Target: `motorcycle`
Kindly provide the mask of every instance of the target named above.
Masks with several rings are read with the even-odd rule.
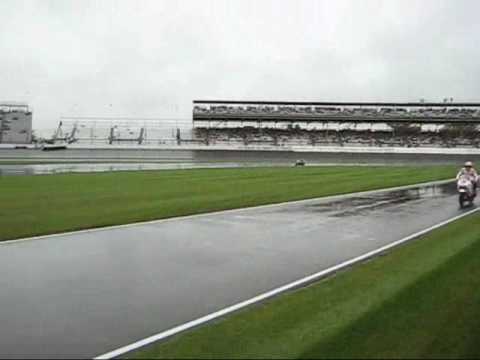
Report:
[[[457,188],[459,195],[459,204],[462,209],[467,206],[472,206],[475,196],[476,198],[476,193],[472,182],[468,176],[462,175],[457,181]]]

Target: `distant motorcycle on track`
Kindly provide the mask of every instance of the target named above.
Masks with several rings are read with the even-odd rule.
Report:
[[[468,176],[463,175],[458,178],[457,183],[457,188],[459,196],[459,204],[462,209],[468,206],[472,206],[474,200],[476,196],[476,192],[475,191],[474,186],[471,180]]]

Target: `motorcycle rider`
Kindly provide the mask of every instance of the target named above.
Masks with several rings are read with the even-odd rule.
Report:
[[[472,183],[474,193],[476,197],[477,191],[477,185],[479,177],[471,161],[466,161],[468,162],[465,162],[464,166],[458,173],[456,177],[457,181],[461,176],[467,176],[470,180]]]

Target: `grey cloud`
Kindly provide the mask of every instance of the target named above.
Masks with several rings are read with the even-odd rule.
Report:
[[[477,44],[480,24],[476,19],[480,4],[475,1],[461,0],[389,0],[291,1],[269,0],[142,1],[126,0],[81,1],[67,0],[34,1],[2,0],[0,4],[0,99],[27,100],[34,106],[34,127],[54,127],[60,115],[69,115],[189,117],[192,98],[299,100],[415,100],[422,97],[437,101],[448,95],[461,100],[478,100],[480,68],[475,64],[479,54]]]

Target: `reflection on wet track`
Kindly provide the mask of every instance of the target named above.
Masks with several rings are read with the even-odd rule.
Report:
[[[386,211],[396,205],[409,203],[429,198],[456,194],[456,188],[454,183],[449,183],[429,187],[408,189],[375,194],[367,196],[356,196],[345,198],[327,203],[320,203],[309,205],[313,211],[321,212],[328,216],[333,216],[342,217],[360,214],[365,215],[370,211],[382,209]]]
[[[40,164],[8,165],[10,164],[0,165],[0,176],[25,175],[39,175],[84,172],[100,172],[123,171],[165,170],[193,169],[202,168],[235,168],[245,166],[271,166],[271,164],[261,163],[250,164],[234,163],[201,163],[180,162],[176,163],[89,163],[49,164]]]
[[[315,199],[278,206],[269,206],[89,232],[68,234],[37,240],[0,245],[0,357],[93,357],[228,306],[378,248],[460,214],[453,184],[399,190],[324,199]]]

